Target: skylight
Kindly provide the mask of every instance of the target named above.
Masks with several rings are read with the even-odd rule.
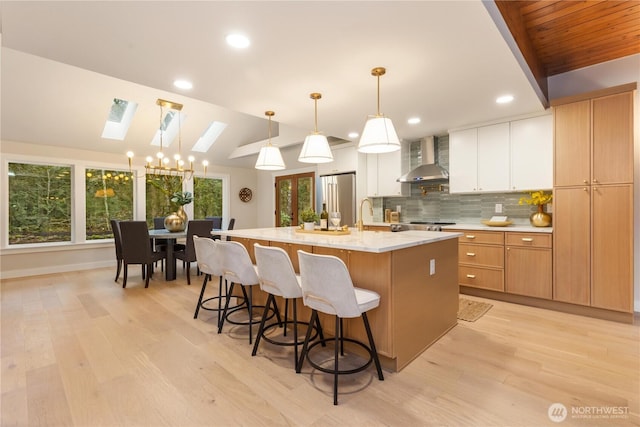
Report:
[[[114,98],[103,130],[102,137],[106,139],[124,140],[137,108],[137,103],[125,100]]]
[[[162,130],[162,147],[169,147],[179,133],[180,127],[187,117],[184,113],[173,110],[169,110],[162,121],[162,128],[157,130],[151,142],[151,145],[160,146],[160,135]],[[178,120],[178,114],[180,115]]]
[[[192,148],[192,151],[203,152],[207,152],[209,149],[221,134],[227,126],[227,124],[222,122],[215,121],[211,123]]]

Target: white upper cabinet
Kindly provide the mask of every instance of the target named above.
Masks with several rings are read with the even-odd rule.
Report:
[[[356,147],[350,144],[346,146],[343,144],[336,147],[332,147],[332,152],[334,160],[331,162],[317,164],[317,172],[319,176],[326,175],[357,171],[358,161],[358,155]]]
[[[402,175],[401,168],[401,149],[390,153],[376,154],[367,154],[367,196],[374,197],[407,196],[410,194],[410,184],[402,184],[396,180]]]
[[[552,115],[545,115],[536,117],[457,131],[450,132],[449,142],[450,156],[450,193],[496,192],[520,191],[552,188],[553,176],[553,146]]]
[[[449,139],[450,161],[449,171],[450,175],[450,193],[487,192],[507,191],[509,187],[509,123],[500,124],[451,132]]]
[[[528,190],[551,189],[553,185],[553,118],[551,114],[537,117],[511,122],[511,190],[523,191]]]

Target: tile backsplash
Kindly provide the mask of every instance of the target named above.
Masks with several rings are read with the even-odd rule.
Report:
[[[536,207],[528,205],[519,205],[518,201],[526,193],[518,192],[496,193],[458,194],[449,194],[447,186],[441,191],[427,189],[432,185],[425,185],[427,190],[425,196],[420,187],[425,184],[411,184],[411,197],[391,197],[374,199],[374,221],[382,223],[384,209],[396,210],[399,205],[401,209],[400,222],[421,221],[444,221],[460,223],[477,223],[481,219],[487,219],[495,215],[506,215],[517,224],[529,224],[529,215],[536,211]],[[449,136],[437,137],[436,162],[448,170],[449,162]],[[410,155],[411,159],[403,159],[403,164],[410,164],[412,168],[419,164],[419,143],[411,143],[410,148],[405,155]],[[496,204],[502,204],[502,213],[495,213]]]

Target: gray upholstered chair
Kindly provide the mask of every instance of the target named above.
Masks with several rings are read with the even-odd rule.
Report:
[[[310,344],[312,328],[308,327],[300,358],[295,371],[300,373],[306,357],[312,367],[323,372],[334,374],[334,405],[338,405],[338,374],[349,374],[359,372],[365,369],[374,361],[377,370],[379,381],[384,379],[367,316],[366,312],[379,306],[380,295],[372,291],[354,287],[347,267],[340,258],[333,256],[308,253],[298,249],[299,264],[304,305],[312,309],[312,314],[308,325],[314,325],[318,318],[318,311],[335,317],[334,358],[334,367],[330,369],[317,364],[307,357],[310,349],[316,345],[329,340],[320,340]],[[344,342],[349,342],[359,346],[368,352],[370,356],[367,362],[356,368],[340,371],[338,349],[344,355]],[[362,317],[369,343],[368,345],[351,338],[345,338],[342,319]]]
[[[151,243],[146,221],[119,221],[122,241],[122,251],[124,267],[124,273],[123,288],[126,287],[128,272],[128,265],[133,264],[141,264],[142,268],[142,277],[145,278],[145,288],[148,287],[150,278],[153,273],[153,263],[159,260],[166,259],[166,251],[155,252]]]

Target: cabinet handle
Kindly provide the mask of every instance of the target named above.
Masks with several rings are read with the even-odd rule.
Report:
[[[594,178],[592,182],[594,183],[598,183],[598,180]]]
[[[584,185],[585,184],[588,184],[588,180],[583,180]]]
[[[467,252],[466,255],[470,257],[475,257],[476,254],[475,253]]]
[[[588,190],[585,186],[583,189],[583,191],[588,192]]]
[[[524,242],[533,242],[533,238],[522,238],[521,240]]]
[[[475,239],[475,235],[465,235],[465,238],[470,239]]]
[[[471,274],[467,274],[466,277],[471,279],[475,279],[475,275]]]

